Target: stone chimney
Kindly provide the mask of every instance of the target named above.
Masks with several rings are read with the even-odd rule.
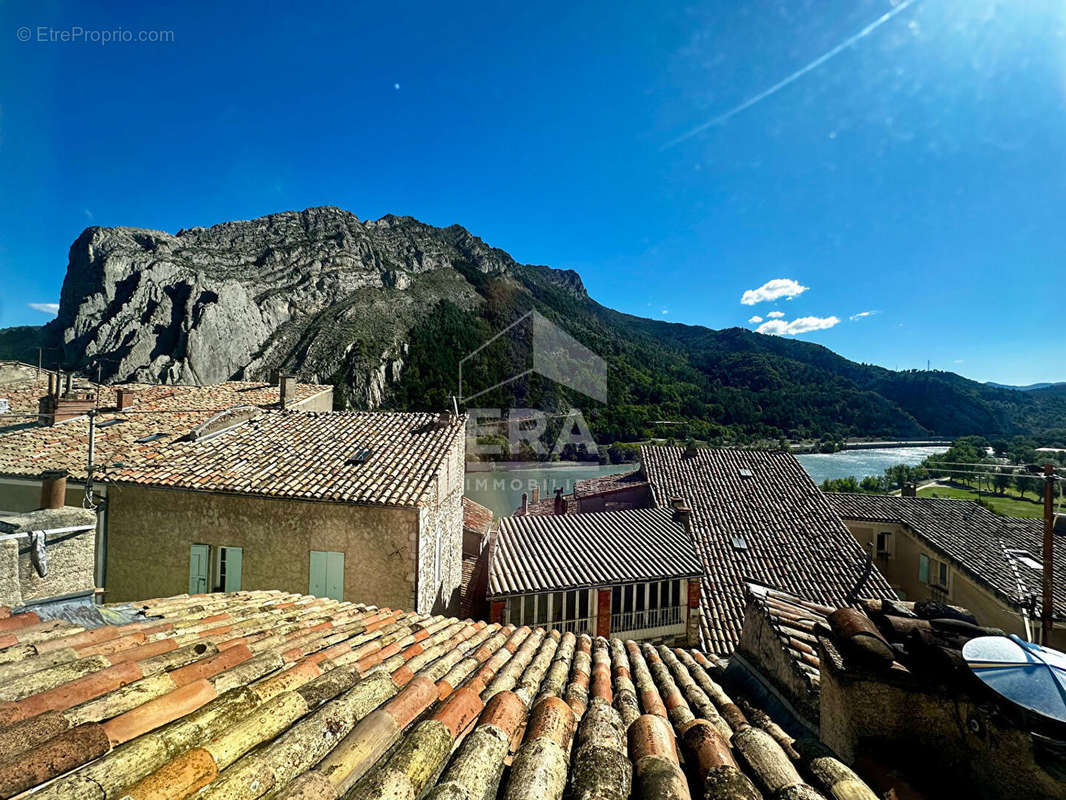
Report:
[[[42,487],[40,505],[42,509],[59,509],[65,506],[65,502],[68,470],[56,470],[43,473],[42,478]]]
[[[917,497],[917,487],[915,483],[911,482],[906,482],[901,489],[901,497]]]
[[[696,457],[698,449],[694,441],[689,441],[687,444],[682,456],[685,459],[690,459]]]
[[[286,408],[295,400],[297,383],[295,375],[290,374],[281,374],[279,380],[280,404],[281,408]]]
[[[435,427],[439,428],[445,428],[453,424],[454,418],[452,414],[448,412],[440,412],[435,423]]]
[[[137,393],[134,388],[120,387],[116,389],[116,404],[119,411],[125,410],[134,404],[137,398]]]

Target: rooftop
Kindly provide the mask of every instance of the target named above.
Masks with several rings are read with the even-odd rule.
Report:
[[[853,792],[870,791],[851,771],[823,751],[797,746],[781,726],[720,683],[719,665],[698,652],[438,617],[276,592],[246,592],[154,599],[137,606],[147,617],[134,617],[130,607],[101,607],[117,624],[88,629],[20,614],[0,621],[6,645],[0,652],[0,752],[0,798],[32,789],[35,800],[64,800],[69,797],[242,798],[273,796],[359,799],[387,797],[474,798],[504,796],[512,800],[558,798],[568,785],[576,798],[702,797],[709,787],[732,789],[731,797],[785,796],[814,797],[806,779],[830,796],[833,783],[848,780]]]
[[[905,525],[932,547],[953,561],[957,567],[991,590],[1012,606],[1022,606],[1034,595],[1039,609],[1042,590],[1042,560],[1043,520],[1011,518],[995,514],[973,501],[965,500],[861,494],[826,493],[827,500],[842,519],[859,521],[899,523]],[[1055,562],[1053,580],[1054,614],[1057,619],[1066,619],[1066,563],[1059,559]],[[1062,542],[1066,537],[1056,536]]]
[[[740,637],[744,619],[746,583],[754,582],[831,607],[842,606],[864,572],[867,556],[797,460],[789,452],[649,446],[642,448],[642,459],[656,506],[668,507],[672,498],[682,498],[692,509],[693,539],[706,567],[701,595],[701,634],[705,647],[716,653],[731,653]],[[864,597],[895,597],[887,581],[875,567],[861,590]]]
[[[207,386],[125,384],[118,386],[106,386],[77,380],[76,385],[96,395],[95,461],[107,472],[116,462],[123,463],[139,458],[152,460],[168,445],[223,410],[236,406],[277,407],[280,401],[278,385],[257,382],[233,381]],[[48,376],[43,371],[38,378],[35,371],[32,378],[17,380],[0,385],[0,397],[10,400],[10,413],[0,413],[0,475],[34,478],[49,470],[66,469],[74,480],[85,480],[89,437],[89,418],[79,417],[45,427],[37,423],[38,400],[48,391]],[[303,401],[323,392],[331,391],[331,387],[312,384],[297,384],[294,401]],[[136,391],[136,401],[123,412],[117,411],[117,389]]]
[[[363,504],[416,506],[430,487],[449,449],[464,435],[466,418],[450,416],[438,425],[439,414],[395,412],[309,412],[269,411],[224,433],[205,440],[171,442],[163,453],[139,459],[137,463],[114,471],[109,479],[121,483]]]
[[[652,508],[549,516],[519,516],[503,518],[492,558],[489,597],[610,585],[675,577],[700,576],[703,572],[701,562],[683,526],[673,518],[673,509]]]

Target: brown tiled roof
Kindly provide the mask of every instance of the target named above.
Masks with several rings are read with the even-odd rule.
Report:
[[[574,494],[577,498],[641,486],[647,483],[638,469],[627,473],[607,475],[575,481]]]
[[[682,525],[674,520],[672,509],[653,508],[550,516],[518,516],[502,518],[491,565],[489,597],[609,585],[677,577],[701,576],[703,570],[698,556]]]
[[[462,500],[463,514],[463,528],[483,537],[488,535],[493,521],[493,514],[492,510],[464,496]]]
[[[574,481],[574,493],[563,496],[567,504],[566,514],[580,514],[579,502],[580,498],[605,497],[609,498],[612,493],[618,493],[648,485],[638,470],[629,473],[608,475]],[[555,495],[551,494],[534,501],[528,501],[526,515],[533,516],[555,515]],[[633,507],[640,507],[634,503]]]
[[[262,796],[366,800],[385,797],[446,799],[497,797],[522,800],[560,798],[567,787],[575,798],[702,798],[709,787],[729,786],[737,797],[776,796],[813,797],[799,775],[803,758],[781,728],[758,710],[744,714],[720,683],[719,667],[698,652],[415,614],[270,591],[160,598],[141,604],[151,619],[87,630],[19,615],[0,621],[9,643],[0,652],[0,799],[31,789],[35,800],[135,797],[255,800]],[[861,781],[836,761],[831,780]]]
[[[1043,520],[1012,518],[996,514],[974,502],[966,500],[862,494],[826,493],[829,502],[841,519],[870,522],[903,523],[933,548],[952,560],[957,567],[1015,607],[1024,605],[1031,596],[1036,596],[1037,618],[1042,605],[1042,571],[1026,563],[1025,554],[1038,563],[1042,562]],[[1066,619],[1066,563],[1060,558],[1055,560],[1053,581],[1054,615],[1057,619]],[[1056,535],[1060,549],[1066,537]]]
[[[115,482],[351,503],[402,506],[417,506],[431,485],[448,450],[464,435],[465,417],[448,417],[447,423],[438,426],[436,413],[374,412],[307,412],[270,411],[216,437],[193,442],[175,441],[153,457],[116,471],[110,478]]]
[[[138,458],[152,459],[165,447],[224,409],[240,406],[276,407],[279,402],[279,386],[256,382],[234,381],[205,386],[126,384],[121,386],[102,386],[81,381],[77,383],[97,395],[95,463],[106,471],[116,462],[125,463]],[[0,386],[0,396],[11,400],[11,414],[0,414],[0,475],[37,478],[46,470],[67,469],[75,480],[85,479],[88,450],[89,422],[87,417],[71,419],[52,426],[37,425],[38,399],[47,393],[47,376],[43,374],[39,379]],[[125,412],[117,412],[116,392],[118,388],[137,390],[137,401]],[[305,401],[331,387],[312,384],[297,384],[295,402]],[[160,433],[164,436],[149,442],[136,441]]]
[[[685,447],[642,447],[643,464],[657,505],[669,506],[671,498],[682,498],[691,508],[695,543],[705,564],[701,596],[701,632],[706,648],[721,654],[731,653],[739,638],[743,623],[746,583],[752,581],[835,607],[843,604],[864,571],[867,556],[796,459],[786,452],[697,448],[687,457]],[[875,566],[861,593],[866,597],[895,597],[888,583]]]

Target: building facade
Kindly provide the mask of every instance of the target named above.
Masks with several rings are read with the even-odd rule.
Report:
[[[600,636],[617,635],[633,640],[685,644],[698,639],[700,576],[703,570],[686,531],[687,508],[671,509],[638,509],[556,515],[525,515],[502,519],[492,555],[488,597],[491,620],[519,626],[537,626]]]
[[[112,602],[168,593],[277,589],[359,602],[375,602],[427,612],[457,609],[462,565],[462,496],[465,447],[461,420],[448,416],[378,412],[305,413],[272,411],[204,442],[175,444],[163,464],[131,467],[114,475],[108,484],[107,601]]]
[[[1034,642],[1040,639],[1040,601],[1042,590],[1042,521],[1002,517],[971,501],[920,497],[904,497],[829,493],[827,498],[859,543],[873,551],[876,563],[901,599],[912,601],[931,600],[963,606],[984,623]],[[1066,650],[1066,565],[1057,561],[1054,578],[1054,632],[1049,646]]]

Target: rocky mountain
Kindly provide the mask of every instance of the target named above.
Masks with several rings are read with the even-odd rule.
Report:
[[[389,386],[403,372],[409,328],[444,299],[467,310],[480,300],[458,267],[489,273],[508,273],[516,264],[505,252],[491,248],[459,226],[437,229],[405,216],[363,222],[343,210],[325,207],[277,214],[254,220],[179,231],[176,235],[143,229],[94,227],[85,230],[72,246],[56,322],[66,365],[120,380],[206,384],[232,378],[259,379],[278,368],[296,372],[304,378],[337,384],[347,405],[373,408],[382,404]]]
[[[87,228],[72,245],[57,318],[44,327],[0,330],[0,357],[28,359],[34,347],[52,348],[48,361],[106,379],[180,383],[267,378],[274,370],[293,371],[302,378],[335,384],[339,403],[345,407],[441,408],[450,405],[460,358],[534,308],[607,360],[609,402],[586,411],[595,434],[603,441],[629,441],[648,436],[740,440],[772,437],[815,438],[823,435],[920,436],[976,433],[1008,435],[1066,427],[1066,386],[1018,392],[985,385],[945,372],[897,372],[851,362],[818,345],[734,328],[720,331],[639,318],[607,309],[589,298],[576,272],[520,264],[459,226],[436,228],[406,216],[364,221],[341,209],[325,207],[170,233],[132,228]],[[564,408],[577,401],[564,389],[534,376],[481,398],[480,405]],[[515,342],[501,339],[480,358],[475,377],[488,387],[515,374]]]

